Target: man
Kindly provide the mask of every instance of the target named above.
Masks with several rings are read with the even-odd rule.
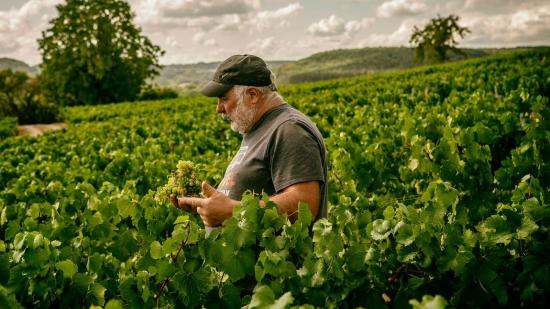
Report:
[[[327,155],[322,137],[316,126],[303,114],[287,104],[278,93],[272,79],[272,74],[263,60],[253,55],[234,55],[225,60],[217,69],[212,80],[201,90],[204,95],[218,98],[217,111],[226,120],[230,121],[232,129],[242,134],[243,139],[239,150],[227,168],[224,177],[217,190],[205,182],[201,183],[204,198],[188,197],[172,198],[173,205],[187,211],[199,213],[206,227],[213,227],[221,225],[225,219],[231,217],[233,207],[238,204],[245,190],[251,190],[256,193],[266,192],[270,196],[270,200],[276,203],[282,212],[287,213],[292,220],[296,219],[299,201],[307,203],[315,219],[327,216]]]

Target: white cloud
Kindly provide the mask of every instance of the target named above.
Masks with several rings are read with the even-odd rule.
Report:
[[[250,43],[246,46],[246,52],[249,53],[260,56],[261,57],[266,57],[270,55],[277,46],[274,37],[266,37],[268,38],[259,39],[254,41]]]
[[[220,16],[230,14],[244,14],[259,9],[259,0],[156,0],[156,6],[164,17],[185,17]]]
[[[375,20],[371,18],[365,18],[360,20],[356,20],[346,21],[339,17],[335,15],[331,15],[330,17],[321,20],[317,22],[312,24],[307,28],[307,32],[315,36],[324,37],[336,37],[340,36],[349,37],[355,33],[361,30],[368,28]]]
[[[289,25],[289,19],[295,17],[304,7],[298,3],[292,3],[284,7],[271,11],[267,10],[259,11],[259,2],[250,0],[199,1],[191,0],[173,2],[169,0],[134,0],[137,17],[136,21],[151,33],[162,32],[168,28],[195,28],[204,31],[245,31],[262,30]]]
[[[61,2],[61,0],[30,0],[19,8],[15,9],[13,8],[7,11],[0,11],[0,52],[3,56],[12,57],[23,60],[31,64],[39,63],[40,58],[38,48],[37,39],[41,36],[41,32],[47,28],[50,17],[55,15],[55,5]]]
[[[9,54],[14,52],[21,48],[21,44],[11,38],[7,37],[9,36],[2,33],[0,33],[0,53],[3,54]]]
[[[259,30],[267,29],[276,26],[282,27],[288,25],[289,23],[288,19],[294,17],[302,10],[303,10],[303,6],[299,3],[292,3],[287,6],[281,8],[274,11],[262,11],[257,13],[251,20],[251,24],[255,26]]]
[[[421,0],[391,0],[381,4],[377,9],[377,16],[382,17],[404,16],[408,16],[420,14],[426,12],[428,8],[426,4]]]
[[[217,20],[214,24],[218,23],[217,24],[214,28],[213,27],[214,31],[237,31],[243,29],[244,29],[247,17],[236,14],[231,14],[233,15],[226,15],[219,18]]]
[[[9,32],[23,32],[27,30],[29,26],[34,26],[43,19],[40,18],[44,11],[53,9],[56,4],[61,2],[61,0],[52,1],[48,0],[41,1],[39,0],[31,0],[18,9],[12,9],[8,11],[0,11],[0,32],[8,33]]]
[[[465,37],[465,43],[476,45],[494,45],[498,43],[502,45],[525,44],[531,45],[536,44],[548,44],[548,37],[550,37],[550,4],[530,9],[521,9],[509,14],[488,15],[482,14],[474,14],[466,16],[463,20],[463,24],[473,32]]]
[[[376,46],[408,46],[408,44],[412,31],[414,25],[422,25],[427,21],[416,19],[408,19],[403,21],[400,25],[394,32],[387,34],[383,34],[377,33],[369,35],[367,38],[359,42],[359,47]]]
[[[463,0],[463,8],[467,10],[484,10],[493,8],[497,8],[502,9],[511,10],[519,8],[524,9],[532,8],[540,5],[544,5],[545,1],[537,0]]]
[[[202,32],[197,32],[193,37],[192,41],[195,43],[206,46],[212,46],[216,45],[216,40],[207,37],[206,33]]]
[[[374,18],[364,18],[360,20],[352,20],[346,23],[345,28],[347,33],[352,33],[360,31],[366,29],[371,26],[374,22]]]
[[[307,30],[309,33],[318,36],[334,36],[343,34],[345,31],[345,21],[341,18],[335,15],[331,15],[329,18],[321,20],[317,22],[310,25]]]

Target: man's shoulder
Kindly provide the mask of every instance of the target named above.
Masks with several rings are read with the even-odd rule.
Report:
[[[283,127],[300,127],[304,128],[309,129],[317,130],[315,123],[306,115],[297,109],[290,105],[285,104],[280,113],[277,117],[278,119],[276,126],[280,128]]]

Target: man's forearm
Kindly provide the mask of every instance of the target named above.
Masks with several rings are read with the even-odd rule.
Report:
[[[301,201],[307,204],[312,214],[312,218],[316,218],[320,202],[319,184],[316,180],[311,182],[299,183],[284,189],[281,193],[274,195],[269,198],[272,202],[276,203],[281,211],[282,212],[287,214],[289,218],[293,221],[298,217],[298,206]],[[263,202],[261,202],[261,206],[263,207]]]
[[[205,196],[204,198],[192,197],[171,197],[172,202],[177,207],[184,210],[192,212],[196,211],[201,217],[206,226],[219,226],[227,219],[231,217],[233,208],[241,202],[232,199],[210,186],[206,182],[202,182],[202,190]],[[297,218],[298,212],[298,206],[300,202],[304,202],[308,205],[313,217],[316,218],[320,202],[320,185],[318,181],[311,181],[291,185],[284,189],[279,193],[270,197],[270,200],[277,204],[281,211],[287,214],[289,218],[293,221]],[[263,207],[263,202],[261,201],[259,206]]]

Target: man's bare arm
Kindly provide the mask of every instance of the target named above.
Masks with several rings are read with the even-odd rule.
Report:
[[[297,183],[283,189],[280,193],[270,197],[270,200],[277,204],[282,212],[288,214],[292,222],[297,218],[299,202],[305,202],[309,207],[314,219],[317,215],[320,204],[320,185],[319,181],[311,181],[307,182]]]
[[[205,182],[202,183],[202,191],[206,198],[182,197],[177,199],[173,198],[172,201],[175,206],[186,211],[192,212],[196,211],[201,217],[206,226],[217,226],[232,215],[232,209],[241,202],[229,198]],[[279,193],[269,198],[278,205],[281,212],[288,214],[290,219],[293,221],[297,218],[299,201],[307,203],[314,219],[316,216],[319,208],[320,200],[320,183],[317,181],[310,181],[295,184],[288,186]]]

